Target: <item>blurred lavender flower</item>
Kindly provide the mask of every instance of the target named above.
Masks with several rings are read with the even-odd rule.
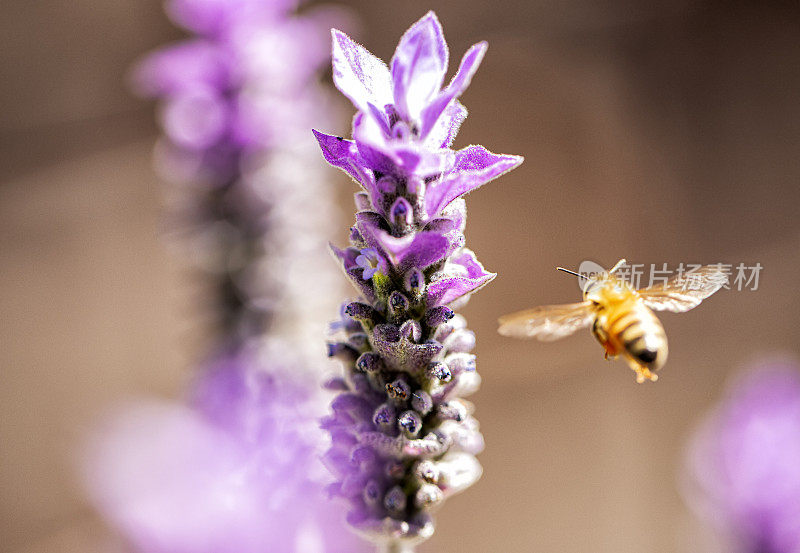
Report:
[[[336,85],[359,109],[353,121],[353,141],[314,131],[327,161],[350,175],[364,189],[354,197],[358,211],[347,249],[332,249],[361,298],[344,305],[341,320],[333,325],[343,339],[329,344],[329,354],[345,362],[346,378],[335,378],[327,385],[340,393],[323,425],[332,434],[332,446],[324,461],[339,480],[331,489],[351,502],[348,522],[370,540],[396,548],[427,539],[434,532],[430,511],[445,498],[471,485],[482,473],[474,456],[484,447],[471,404],[461,398],[476,390],[481,380],[475,371],[474,335],[453,309],[494,278],[464,245],[465,201],[460,197],[519,165],[522,157],[494,154],[477,145],[454,151],[449,148],[467,112],[458,99],[469,83],[487,47],[483,42],[469,49],[449,85],[442,87],[448,64],[448,51],[437,16],[431,11],[404,33],[389,67],[340,31],[333,30],[333,77]]]
[[[744,553],[800,553],[800,365],[788,362],[776,362],[761,366],[743,375],[730,389],[727,397],[698,430],[691,444],[688,465],[691,482],[687,498],[696,510],[710,519],[733,539],[735,550]]]
[[[196,36],[149,55],[137,68],[133,78],[140,93],[160,98],[160,119],[165,134],[156,151],[164,175],[180,185],[171,221],[188,236],[194,259],[216,285],[211,297],[219,323],[208,355],[190,389],[188,404],[148,402],[123,408],[93,440],[85,477],[93,500],[133,546],[142,553],[333,553],[358,551],[357,538],[347,531],[323,487],[331,479],[318,460],[329,440],[317,423],[329,400],[318,386],[325,358],[307,346],[324,334],[323,313],[335,308],[333,271],[324,261],[325,239],[336,223],[335,201],[325,183],[324,167],[308,130],[312,121],[329,120],[333,111],[316,79],[320,63],[329,56],[324,38],[332,21],[342,21],[342,14],[331,8],[306,10],[302,16],[291,15],[296,2],[281,0],[171,0],[166,7],[173,20]]]
[[[319,414],[307,383],[293,371],[300,364],[285,359],[282,366],[274,354],[263,359],[255,352],[239,352],[215,360],[201,375],[193,390],[191,405],[152,401],[124,406],[115,417],[109,418],[103,432],[95,436],[88,456],[87,479],[93,500],[137,551],[149,553],[262,553],[266,551],[285,553],[315,553],[353,551],[355,537],[342,534],[342,522],[335,505],[327,501],[322,486],[324,470],[318,459],[322,444],[315,441]]]
[[[217,283],[215,298],[223,348],[288,326],[310,338],[323,329],[315,310],[330,309],[330,297],[312,292],[334,282],[319,256],[326,235],[337,221],[333,201],[307,132],[313,121],[330,120],[332,111],[325,92],[317,82],[317,71],[329,55],[324,37],[331,22],[347,20],[343,13],[332,8],[307,9],[301,17],[291,15],[295,2],[283,0],[173,0],[166,5],[171,18],[196,36],[148,55],[133,71],[134,86],[142,95],[158,97],[161,126],[165,132],[156,152],[161,174],[180,185],[168,190],[173,204],[171,226],[187,236],[195,263]],[[311,327],[296,322],[297,313],[312,312]],[[314,213],[314,217],[301,217],[297,213]]]
[[[133,84],[140,94],[161,98],[160,120],[167,140],[162,146],[173,163],[168,165],[168,176],[213,185],[224,185],[247,170],[248,156],[261,154],[265,148],[285,145],[302,136],[302,130],[324,112],[315,78],[318,66],[329,57],[320,31],[333,21],[341,20],[341,14],[332,9],[311,10],[301,17],[289,15],[296,2],[277,0],[170,0],[166,6],[172,19],[196,36],[152,53],[137,65],[133,74]]]

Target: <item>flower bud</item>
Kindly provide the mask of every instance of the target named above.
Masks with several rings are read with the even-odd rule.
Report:
[[[414,476],[421,481],[434,484],[438,481],[439,475],[439,470],[435,462],[428,460],[424,460],[417,463],[414,468]]]
[[[409,410],[402,413],[398,418],[398,426],[407,438],[415,438],[419,433],[422,427],[422,420],[420,416],[416,411]]]
[[[414,296],[418,296],[424,288],[425,284],[423,272],[416,268],[411,268],[405,275],[405,289]]]
[[[358,352],[349,345],[342,342],[329,342],[327,345],[327,353],[328,357],[332,357],[347,363],[353,362],[358,356]]]
[[[413,208],[406,198],[400,196],[395,200],[390,209],[389,216],[392,226],[401,231],[407,230],[411,225],[413,221]]]
[[[411,401],[411,406],[423,416],[429,413],[433,407],[433,401],[430,395],[423,390],[417,390],[412,394]]]
[[[363,374],[358,372],[350,371],[347,377],[349,383],[352,390],[358,393],[366,393],[370,388],[370,384],[368,378]]]
[[[444,344],[450,351],[458,353],[463,352],[468,352],[475,348],[476,338],[473,331],[465,329],[459,329],[450,334],[444,343]]]
[[[393,515],[400,515],[405,511],[407,504],[407,497],[400,486],[394,486],[388,491],[384,497],[384,506],[389,513]]]
[[[396,402],[404,402],[409,399],[411,391],[409,385],[404,379],[399,378],[390,383],[387,383],[385,387],[387,395]]]
[[[426,372],[428,378],[444,383],[449,382],[452,378],[452,374],[449,368],[445,363],[439,362],[435,362],[430,364]]]
[[[383,431],[389,431],[394,427],[396,420],[396,411],[394,407],[387,403],[384,403],[376,409],[373,415],[373,421],[376,426]]]
[[[399,329],[400,335],[413,342],[419,342],[422,336],[422,330],[420,325],[417,321],[413,319],[409,319],[402,324]]]
[[[407,179],[406,184],[406,189],[409,194],[416,196],[420,196],[424,195],[425,189],[425,182],[420,176],[412,175]]]
[[[390,295],[388,301],[389,312],[393,320],[397,320],[404,317],[409,308],[410,304],[409,300],[405,295],[398,291],[393,291]]]
[[[364,322],[369,322],[375,324],[379,322],[381,318],[380,314],[371,306],[365,303],[359,302],[352,302],[345,307],[345,314],[356,320]]]
[[[476,357],[474,354],[464,353],[455,353],[447,356],[445,360],[453,373],[458,374],[472,372],[476,372]]]
[[[368,338],[366,334],[362,332],[357,332],[349,335],[347,342],[355,349],[359,351],[362,351],[369,348],[369,343]]]
[[[371,507],[375,507],[380,504],[383,490],[378,482],[374,480],[369,480],[364,487],[363,498],[366,504]]]
[[[433,328],[437,327],[453,318],[455,314],[451,309],[445,306],[439,306],[428,310],[425,314],[424,321],[427,326]]]
[[[392,460],[387,462],[384,468],[384,472],[386,476],[394,480],[398,480],[404,477],[406,472],[406,468],[405,463],[399,460]]]
[[[367,465],[375,461],[376,457],[375,451],[368,447],[362,446],[354,449],[351,454],[351,460],[354,464],[362,466]]]
[[[442,419],[453,420],[459,422],[464,420],[468,415],[468,410],[464,403],[456,399],[440,404],[437,408],[437,416]]]
[[[357,248],[360,249],[366,246],[366,244],[362,236],[359,231],[355,227],[351,227],[349,237],[349,239],[352,245]]]
[[[364,352],[358,359],[355,364],[356,370],[366,373],[374,373],[380,370],[383,366],[383,362],[380,357],[380,355],[374,352]]]
[[[422,509],[429,509],[440,503],[444,498],[443,492],[435,484],[425,484],[418,489],[415,495],[414,503],[417,508]]]

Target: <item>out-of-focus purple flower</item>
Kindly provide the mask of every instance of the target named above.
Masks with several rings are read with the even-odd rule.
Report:
[[[698,430],[691,444],[688,464],[691,486],[687,497],[691,505],[714,522],[727,534],[743,553],[800,553],[800,365],[789,362],[775,362],[760,366],[746,373],[732,385],[727,396]]]
[[[464,244],[465,202],[462,196],[523,162],[520,156],[492,154],[479,145],[453,151],[449,147],[467,112],[457,99],[467,86],[486,50],[485,42],[469,49],[451,83],[443,87],[449,55],[437,17],[431,11],[411,27],[401,40],[389,67],[338,30],[333,30],[333,74],[336,85],[358,108],[353,124],[353,140],[314,131],[326,160],[352,177],[363,189],[354,196],[358,212],[347,249],[331,248],[361,298],[344,306],[342,319],[332,326],[341,338],[329,344],[329,354],[345,363],[346,377],[331,380],[328,387],[340,392],[323,424],[332,435],[332,446],[324,461],[338,479],[331,491],[350,500],[349,523],[369,540],[394,545],[411,544],[428,538],[433,532],[431,513],[446,497],[471,485],[482,473],[475,456],[484,446],[470,403],[460,398],[474,392],[481,381],[475,370],[474,335],[453,309],[496,275],[485,270]]]
[[[107,422],[104,432],[95,437],[86,476],[93,499],[138,550],[147,553],[262,553],[266,550],[281,553],[338,552],[354,548],[355,536],[347,537],[342,531],[343,517],[324,494],[325,472],[318,460],[322,443],[308,383],[299,379],[292,361],[272,358],[263,360],[247,351],[219,357],[193,385],[191,405],[155,401],[127,406]]]
[[[194,168],[190,174],[172,175],[182,180],[201,181],[218,186],[240,177],[253,156],[275,146],[306,138],[300,129],[306,129],[323,114],[314,80],[318,67],[328,55],[322,36],[332,20],[341,20],[342,16],[329,9],[310,10],[302,16],[289,16],[296,2],[289,0],[174,0],[166,5],[175,22],[195,33],[194,37],[156,51],[140,62],[133,73],[133,84],[141,95],[159,98],[161,123],[166,141],[162,148],[167,158],[167,175],[177,165]]]
[[[296,0],[168,0],[166,4],[166,11],[174,22],[188,30],[203,35],[215,35],[224,33],[233,26],[246,21],[256,20],[260,21],[283,17],[286,12],[295,8],[299,1]]]
[[[186,236],[192,259],[217,285],[215,304],[224,348],[237,339],[245,341],[286,324],[275,319],[292,309],[310,311],[308,302],[297,304],[299,296],[313,298],[306,290],[325,273],[313,267],[325,246],[320,231],[335,223],[331,199],[326,193],[313,137],[307,132],[313,122],[334,120],[327,92],[320,87],[318,73],[329,52],[326,38],[331,23],[348,21],[346,14],[332,7],[314,7],[295,15],[296,0],[168,0],[166,7],[172,19],[192,33],[191,37],[148,54],[133,70],[133,83],[140,95],[156,98],[163,135],[157,149],[157,164],[167,179],[183,184],[168,191],[176,196],[170,226]],[[314,217],[302,217],[297,213],[314,213]]]
[[[170,227],[186,234],[192,260],[214,286],[204,299],[216,314],[210,359],[201,366],[186,403],[135,404],[124,409],[95,440],[88,457],[87,484],[97,505],[137,553],[336,553],[359,551],[357,540],[324,490],[330,476],[318,459],[329,439],[318,423],[330,398],[319,388],[319,375],[326,367],[323,353],[307,346],[324,333],[324,313],[334,308],[335,270],[324,262],[325,239],[338,217],[312,135],[308,131],[312,121],[336,119],[318,78],[319,65],[327,56],[327,28],[343,15],[332,8],[313,8],[294,15],[294,0],[172,0],[166,4],[171,17],[194,36],[147,56],[133,74],[139,93],[157,98],[164,135],[156,152],[169,180],[181,182],[166,191],[180,195],[170,215]]]

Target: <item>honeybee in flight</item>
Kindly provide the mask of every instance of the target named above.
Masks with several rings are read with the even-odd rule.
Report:
[[[720,289],[727,281],[727,277],[717,266],[707,265],[685,274],[672,277],[664,283],[637,290],[630,283],[614,274],[627,263],[623,258],[610,270],[591,277],[558,267],[557,269],[586,280],[583,290],[583,302],[570,304],[542,306],[506,315],[499,319],[499,334],[520,338],[536,338],[542,341],[553,341],[572,334],[579,329],[590,326],[593,334],[605,349],[605,358],[622,355],[636,374],[638,383],[657,380],[656,372],[665,364],[668,352],[667,340],[663,327],[653,311],[685,312],[697,306],[706,298]]]

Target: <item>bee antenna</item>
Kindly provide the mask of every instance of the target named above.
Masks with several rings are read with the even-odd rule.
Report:
[[[566,269],[562,267],[555,268],[559,271],[566,272],[566,273],[574,275],[580,278],[587,279],[588,281],[588,277],[579,273]]]
[[[608,271],[609,274],[612,274],[622,267],[622,266],[626,264],[628,262],[624,259],[621,259],[615,264],[613,268]]]

